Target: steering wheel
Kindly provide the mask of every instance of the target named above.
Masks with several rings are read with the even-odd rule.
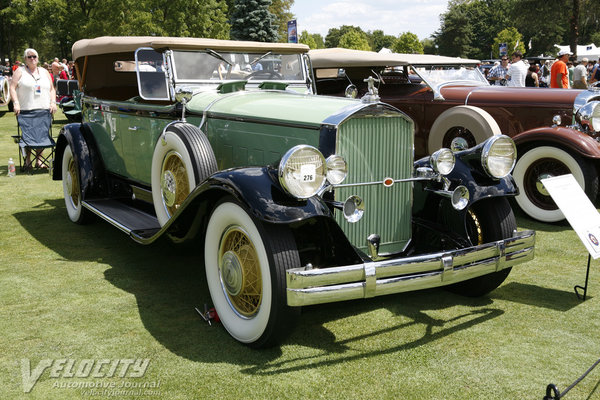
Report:
[[[275,77],[277,79],[283,79],[282,75],[274,71],[270,70],[258,70],[253,72],[246,77],[247,80],[250,80],[258,76],[264,75],[267,78],[271,78]]]

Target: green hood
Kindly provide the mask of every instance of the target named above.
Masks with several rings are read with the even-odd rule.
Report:
[[[248,117],[253,119],[270,120],[276,122],[295,123],[303,125],[320,125],[327,117],[340,113],[345,107],[357,105],[357,100],[337,97],[319,96],[307,94],[297,94],[283,91],[271,90],[258,90],[254,91],[241,91],[225,94],[214,92],[205,92],[195,95],[186,107],[190,113],[202,113],[208,108],[209,115],[232,115],[238,118]]]

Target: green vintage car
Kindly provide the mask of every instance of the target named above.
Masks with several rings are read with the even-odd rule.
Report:
[[[441,286],[468,296],[484,295],[502,283],[514,265],[533,259],[535,235],[533,231],[518,231],[507,197],[518,193],[510,174],[516,158],[514,143],[507,136],[496,136],[474,148],[463,150],[440,149],[429,157],[414,161],[414,123],[407,115],[379,101],[374,85],[362,100],[315,96],[305,45],[159,37],[103,37],[75,42],[73,49],[80,89],[83,122],[66,125],[58,138],[53,179],[62,180],[67,213],[72,222],[85,223],[94,213],[144,245],[164,235],[176,242],[195,242],[204,248],[204,263],[211,299],[224,327],[236,340],[256,348],[271,345],[283,336],[301,306],[381,295]]]

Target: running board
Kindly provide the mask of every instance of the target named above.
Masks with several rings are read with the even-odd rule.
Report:
[[[100,200],[87,200],[82,202],[82,206],[101,218],[105,220],[130,236],[136,236],[142,238],[150,238],[160,231],[161,227],[156,217],[119,201],[112,199],[102,199]]]

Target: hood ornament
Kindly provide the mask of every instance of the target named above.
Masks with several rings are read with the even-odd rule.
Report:
[[[368,92],[360,99],[364,103],[375,103],[380,101],[380,98],[378,94],[378,90],[375,86],[375,83],[379,83],[381,81],[378,79],[376,79],[371,76],[370,76],[366,79],[364,79],[364,82],[366,82],[368,86]]]

